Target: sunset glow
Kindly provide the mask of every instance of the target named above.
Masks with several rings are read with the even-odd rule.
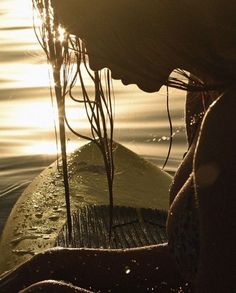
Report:
[[[29,146],[25,146],[22,150],[23,151],[26,153],[34,155],[39,154],[47,155],[51,155],[60,154],[60,147],[59,145],[57,150],[57,145],[55,139],[56,138],[49,140],[43,140],[40,142],[34,143],[32,142]],[[71,141],[67,143],[67,152],[69,153],[73,151],[81,145],[77,143],[79,142],[71,142]]]
[[[49,70],[49,66],[46,64],[41,64],[19,63],[13,63],[9,64],[10,63],[7,64],[2,66],[0,76],[3,81],[0,86],[0,88],[17,87],[15,88],[36,87],[49,87],[50,85]]]

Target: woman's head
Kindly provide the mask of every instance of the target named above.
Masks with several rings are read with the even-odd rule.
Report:
[[[148,91],[157,91],[162,85],[167,83],[168,75],[177,67],[177,57],[167,53],[172,50],[170,42],[171,38],[167,28],[167,22],[172,22],[172,28],[174,28],[174,18],[169,18],[169,14],[164,15],[158,20],[156,16],[156,9],[162,10],[161,4],[157,6],[156,1],[148,0],[122,0],[118,1],[106,0],[83,0],[79,1],[71,0],[64,1],[60,0],[54,0],[53,5],[60,21],[66,28],[69,32],[78,36],[84,41],[89,57],[89,62],[92,69],[97,70],[106,67],[111,69],[112,77],[116,79],[122,79],[124,84],[136,83],[141,89]],[[157,33],[159,39],[159,43],[155,42]]]
[[[217,59],[216,47],[211,38],[216,39],[217,31],[217,26],[213,21],[214,17],[220,9],[220,5],[214,5],[211,12],[209,4],[210,0],[203,2],[194,0],[190,1],[184,0],[175,1],[167,0],[84,0],[51,0],[60,21],[70,33],[74,34],[84,40],[89,57],[90,68],[97,70],[105,67],[110,68],[114,79],[122,79],[124,84],[135,83],[143,90],[152,92],[158,90],[162,85],[167,83],[168,75],[176,68],[181,68],[190,71],[200,72],[206,75],[213,75],[221,70],[221,66]],[[218,49],[224,52],[223,44]],[[209,5],[207,13],[203,10]],[[223,18],[223,24],[227,20]]]

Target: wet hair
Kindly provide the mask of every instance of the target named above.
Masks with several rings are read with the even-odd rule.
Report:
[[[88,68],[87,63],[88,58],[86,48],[82,40],[75,36],[70,36],[61,26],[52,8],[50,0],[33,0],[34,18],[34,27],[37,38],[47,57],[48,62],[51,66],[54,83],[54,93],[59,115],[59,133],[61,149],[62,162],[64,182],[66,198],[67,218],[69,237],[70,242],[72,235],[72,225],[70,207],[70,198],[67,165],[66,138],[65,137],[65,123],[73,134],[81,138],[94,142],[100,150],[104,160],[108,185],[110,209],[110,236],[113,223],[113,182],[114,174],[113,151],[114,146],[113,143],[113,98],[114,98],[111,78],[109,70],[104,71],[102,80],[102,72],[97,71],[93,72]],[[85,135],[71,127],[66,115],[65,99],[68,95],[74,102],[83,103],[91,129],[91,136]],[[94,88],[86,87],[83,75],[86,74]],[[75,86],[78,79],[80,86],[80,92],[79,97],[75,97]],[[38,26],[36,19],[41,23]]]

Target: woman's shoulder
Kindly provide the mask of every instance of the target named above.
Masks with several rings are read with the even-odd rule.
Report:
[[[202,122],[197,145],[196,151],[195,158],[198,158],[198,154],[201,154],[203,160],[209,160],[215,158],[217,162],[220,158],[220,157],[224,158],[227,156],[232,156],[236,151],[236,125],[235,121],[236,117],[236,87],[231,87],[222,94],[212,103],[208,109]]]
[[[223,118],[227,119],[227,117],[222,117],[222,114],[226,114],[227,112],[228,119],[232,118],[231,115],[234,114],[235,114],[236,110],[235,105],[236,107],[236,85],[232,85],[234,86],[231,86],[227,89],[210,105],[208,114],[210,114],[208,119],[215,119],[213,118],[217,115],[219,115]]]
[[[236,125],[235,121],[236,117],[236,87],[229,89],[215,100],[208,109],[202,122],[196,147],[194,157],[193,166],[195,182],[200,189],[208,188],[213,189],[219,179],[222,183],[220,188],[224,188],[226,187],[232,191],[235,186],[233,178],[235,177],[236,173]],[[215,193],[215,200],[218,194],[219,196],[219,201],[221,196],[219,191]]]
[[[235,121],[236,117],[236,88],[231,88],[221,95],[209,108],[204,118],[202,123],[194,158],[194,175],[195,193],[199,208],[200,232],[200,268],[197,282],[199,288],[197,292],[231,292],[235,285],[235,256],[233,252],[235,249],[233,239],[235,238],[236,224],[236,215],[235,211],[236,205],[236,199],[235,195],[236,185],[235,177],[236,173],[236,125]]]

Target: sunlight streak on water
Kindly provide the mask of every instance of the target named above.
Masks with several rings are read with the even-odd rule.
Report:
[[[21,0],[19,4],[19,0],[2,0],[1,3],[1,11],[3,15],[0,19],[0,26],[3,27],[9,27],[13,26],[17,28],[18,27],[23,27],[31,25],[31,23],[29,22],[32,18],[32,5],[30,0]]]
[[[40,155],[38,154],[47,155],[54,155],[61,152],[57,149],[57,146],[54,138],[53,140],[41,141],[42,142],[38,141],[39,142],[32,141],[32,143],[23,147],[22,150],[22,152],[34,155]],[[67,149],[68,153],[72,152],[73,151],[80,146],[84,145],[82,144],[84,143],[78,144],[78,142],[67,142]]]
[[[36,87],[50,87],[49,76],[49,69],[47,64],[40,64],[18,63],[8,63],[2,65],[1,68],[0,79],[2,80],[0,88],[9,88],[13,87],[15,88]]]

